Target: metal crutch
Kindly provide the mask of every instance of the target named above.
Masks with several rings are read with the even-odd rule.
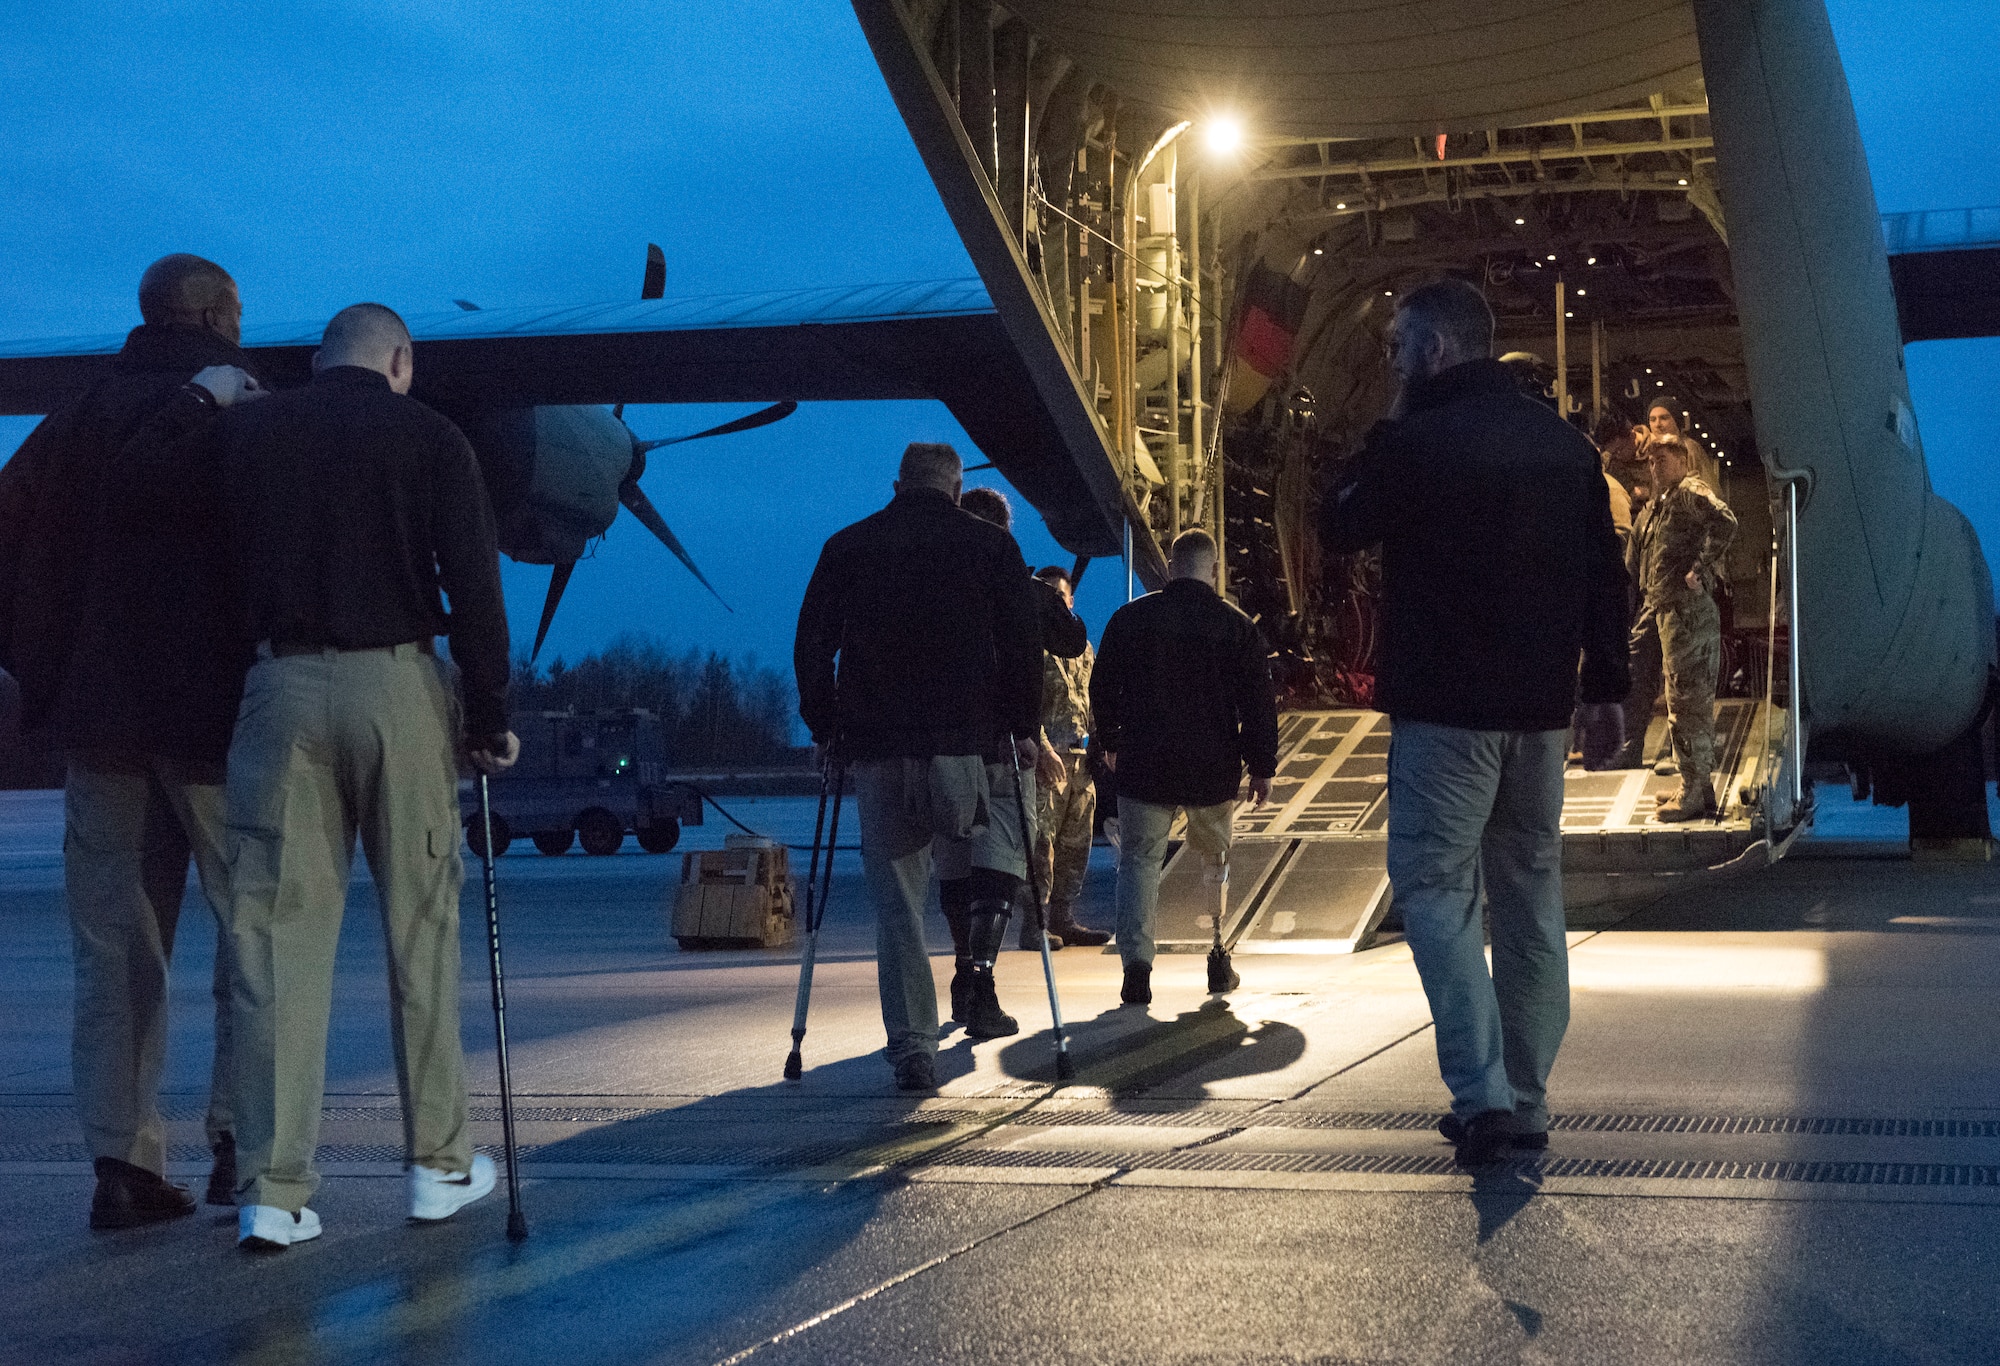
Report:
[[[1075,1074],[1074,1063],[1068,1051],[1068,1042],[1062,1017],[1048,944],[1047,926],[1044,920],[1038,939],[1050,1006],[1056,1051],[1056,1074],[1060,1082],[1071,1080]],[[1026,812],[1025,791],[1017,739],[1010,734],[1008,738],[1009,754],[1016,782],[1017,809],[1031,893],[1039,912],[1043,905],[1037,872],[1033,840]]]
[[[500,1089],[504,1155],[509,1202],[507,1236],[517,1243],[528,1237],[528,1227],[521,1207],[510,1068],[505,1018],[504,976],[498,914],[492,819],[488,777],[483,771],[478,777],[482,839],[481,849],[493,1007],[496,1032],[496,1054]]]
[[[806,888],[806,941],[802,954],[791,1036],[793,1045],[784,1063],[783,1077],[795,1081],[802,1077],[802,1042],[805,1035],[816,956],[817,937],[829,897],[844,782],[844,767],[830,755],[822,768],[822,783]],[[833,819],[827,834],[823,879],[821,871],[821,834],[826,825],[829,788],[833,797]]]

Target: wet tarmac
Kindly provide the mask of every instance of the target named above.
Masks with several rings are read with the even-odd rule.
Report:
[[[367,879],[358,879],[343,933],[322,1152],[324,1238],[270,1258],[235,1251],[233,1211],[209,1208],[175,1225],[103,1236],[84,1227],[91,1177],[68,1097],[69,950],[60,899],[60,802],[42,793],[0,797],[0,1347],[4,1362],[1316,1362],[1954,1362],[2000,1360],[2000,1058],[2000,870],[1883,858],[1880,818],[1832,806],[1821,826],[1843,842],[1749,877],[1679,883],[1610,929],[1573,935],[1574,1023],[1551,1089],[1558,1120],[1547,1157],[1475,1179],[1454,1171],[1431,1125],[1444,1106],[1424,1003],[1405,949],[1392,938],[1358,955],[1238,957],[1244,987],[1224,1002],[1205,996],[1200,955],[1162,958],[1152,1008],[1118,1007],[1116,955],[1065,949],[1055,961],[1082,1075],[1056,1089],[1037,957],[1010,951],[1001,964],[1002,999],[1023,1019],[1024,1035],[977,1046],[946,1036],[938,1097],[899,1096],[881,1059],[868,919],[854,855],[839,857],[801,1083],[782,1082],[797,954],[781,951],[679,952],[664,917],[678,856],[543,857],[521,844],[499,862],[530,1240],[510,1246],[499,1195],[434,1228],[406,1224],[380,940]],[[179,943],[167,1100],[176,1173],[198,1179],[212,927],[194,899]],[[468,886],[464,1012],[479,1141],[498,1142],[477,879]],[[747,823],[786,839],[810,835],[810,801],[730,802]],[[1109,921],[1109,854],[1098,851],[1085,917]],[[686,848],[719,845],[724,826],[689,830]]]

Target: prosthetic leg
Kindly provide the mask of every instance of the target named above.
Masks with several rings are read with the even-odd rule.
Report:
[[[1229,952],[1223,942],[1223,925],[1228,909],[1229,864],[1226,851],[1217,863],[1204,863],[1204,881],[1215,888],[1215,904],[1212,916],[1213,942],[1207,962],[1207,987],[1211,994],[1227,993],[1240,985],[1240,977],[1233,969]]]

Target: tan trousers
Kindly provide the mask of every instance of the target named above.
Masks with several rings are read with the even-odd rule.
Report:
[[[213,981],[216,1024],[207,1130],[211,1145],[232,1128],[230,1101],[230,942],[219,926],[227,899],[221,776],[158,757],[91,751],[69,755],[65,791],[65,887],[76,955],[72,1085],[91,1156],[116,1158],[161,1174],[164,1161],[164,1132],[156,1098],[165,1060],[168,972],[191,854],[206,898],[219,919]]]
[[[239,967],[235,996],[238,1201],[296,1211],[308,1203],[320,1180],[313,1164],[321,1111],[335,955],[357,833],[374,879],[388,948],[391,1028],[408,1160],[440,1170],[468,1171],[471,1154],[459,1019],[458,896],[463,877],[456,799],[457,710],[436,658],[408,644],[390,649],[273,657],[264,649],[249,676],[229,758],[228,809],[232,889],[230,924]]]

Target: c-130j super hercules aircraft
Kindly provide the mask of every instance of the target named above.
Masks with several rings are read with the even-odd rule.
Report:
[[[1249,826],[1229,919],[1248,947],[1356,947],[1381,913],[1381,719],[1365,711],[1372,564],[1322,559],[1309,531],[1315,484],[1352,451],[1384,403],[1378,340],[1398,286],[1439,270],[1476,280],[1496,306],[1503,345],[1554,360],[1557,401],[1639,420],[1654,396],[1677,399],[1744,524],[1730,568],[1734,613],[1718,775],[1724,819],[1670,832],[1647,826],[1649,773],[1573,774],[1567,860],[1577,892],[1778,852],[1806,814],[1805,758],[1842,760],[1883,799],[1911,801],[1914,835],[1950,848],[1987,838],[1977,741],[1995,659],[1991,578],[1966,519],[1931,492],[1901,364],[1904,341],[2000,333],[2000,213],[1878,217],[1845,80],[1821,0],[1523,0],[1501,7],[1465,0],[1387,7],[1365,0],[1189,6],[1176,0],[854,0],[867,41],[981,279],[680,300],[661,299],[656,260],[640,302],[413,317],[421,395],[461,422],[482,458],[507,554],[554,567],[543,631],[573,564],[624,503],[694,568],[637,485],[645,454],[609,404],[687,402],[776,403],[744,421],[774,420],[790,401],[936,397],[1079,558],[1122,556],[1148,587],[1162,577],[1161,540],[1196,524],[1223,539],[1228,586],[1267,631],[1295,706],[1275,802]],[[0,413],[45,413],[85,388],[119,339],[0,344]],[[318,327],[249,329],[244,340],[277,384],[303,381]]]

